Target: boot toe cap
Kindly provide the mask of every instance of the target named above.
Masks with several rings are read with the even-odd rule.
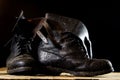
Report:
[[[15,74],[13,73],[17,74],[15,73],[27,72],[32,71],[30,70],[35,69],[36,65],[37,65],[35,61],[32,57],[27,57],[20,56],[13,58],[13,59],[8,61],[7,64],[7,72],[10,74]]]
[[[108,72],[113,72],[114,70],[113,66],[111,62],[112,61],[110,61],[106,59],[93,59],[92,63],[90,64],[92,71],[102,71],[107,73]]]

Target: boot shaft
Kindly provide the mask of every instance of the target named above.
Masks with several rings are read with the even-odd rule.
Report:
[[[86,27],[83,22],[80,21],[80,20],[64,16],[51,13],[46,13],[45,18],[49,19],[48,20],[48,23],[56,25],[54,27],[57,31],[58,32],[70,32],[74,34],[79,37],[82,41],[83,42],[83,46],[85,47],[87,53],[85,54],[89,55],[89,58],[92,58],[93,55],[92,50],[92,45],[91,40],[90,40],[88,31]]]
[[[35,26],[35,24],[30,22],[26,19],[25,18],[21,18],[18,20],[17,21],[15,25],[12,34],[13,32],[13,36],[11,40],[10,50],[10,54],[8,58],[8,60],[14,58],[16,56],[23,54],[31,54],[32,48],[31,49],[31,44],[33,40],[33,34],[34,36],[33,30]]]
[[[52,21],[52,23],[53,21],[55,25],[55,22],[59,24],[56,25],[57,29],[59,28],[60,29],[61,27],[62,31],[63,32],[71,32],[82,39],[83,41],[84,37],[88,37],[89,33],[88,35],[88,31],[86,27],[83,23],[83,22],[80,21],[80,20],[68,17],[67,17],[60,15],[50,13],[46,13],[45,18],[47,18],[47,19]]]

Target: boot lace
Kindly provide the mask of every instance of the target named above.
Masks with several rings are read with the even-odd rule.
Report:
[[[22,54],[23,53],[30,53],[31,49],[31,39],[26,39],[25,37],[18,35],[20,36],[15,37],[18,39],[16,39],[18,48],[18,52]]]

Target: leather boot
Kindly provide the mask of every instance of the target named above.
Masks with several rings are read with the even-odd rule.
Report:
[[[46,70],[45,74],[50,75],[57,75],[63,72],[66,72],[76,76],[94,76],[103,74],[108,73],[114,71],[113,67],[110,61],[106,59],[95,59],[91,57],[88,54],[88,52],[86,48],[82,38],[86,38],[87,37],[86,34],[88,34],[88,32],[86,33],[84,30],[84,26],[82,26],[83,28],[81,28],[79,20],[76,20],[71,18],[60,16],[55,19],[52,18],[55,16],[50,17],[49,17],[48,13],[47,16],[41,20],[40,21],[39,25],[37,26],[35,30],[37,35],[41,38],[41,40],[43,41],[39,42],[38,51],[39,62],[43,65],[45,65]],[[43,32],[45,33],[46,31],[46,35],[42,34]],[[45,30],[44,32],[42,28],[46,29]],[[60,25],[60,24],[64,24],[65,25]],[[70,23],[65,23],[68,22]],[[91,52],[90,54],[92,54]],[[75,23],[77,24],[74,24]]]
[[[23,75],[30,75],[35,74],[37,70],[37,65],[38,67],[36,60],[33,58],[32,53],[31,42],[32,44],[33,35],[32,31],[34,27],[35,26],[31,23],[26,20],[28,19],[23,18],[23,17],[24,16],[20,15],[21,17],[19,17],[16,25],[15,25],[13,33],[14,35],[11,40],[10,54],[6,62],[7,72],[8,74]]]

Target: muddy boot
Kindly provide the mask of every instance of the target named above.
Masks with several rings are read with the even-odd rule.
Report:
[[[32,50],[31,45],[33,37],[33,35],[32,31],[34,27],[35,26],[31,23],[29,23],[25,18],[24,19],[22,15],[19,15],[22,17],[17,18],[20,20],[18,20],[16,25],[15,25],[13,33],[14,33],[14,35],[11,40],[10,54],[8,58],[6,63],[7,71],[8,74],[23,75],[31,75],[36,73],[37,69],[37,63],[33,57],[32,56]]]

